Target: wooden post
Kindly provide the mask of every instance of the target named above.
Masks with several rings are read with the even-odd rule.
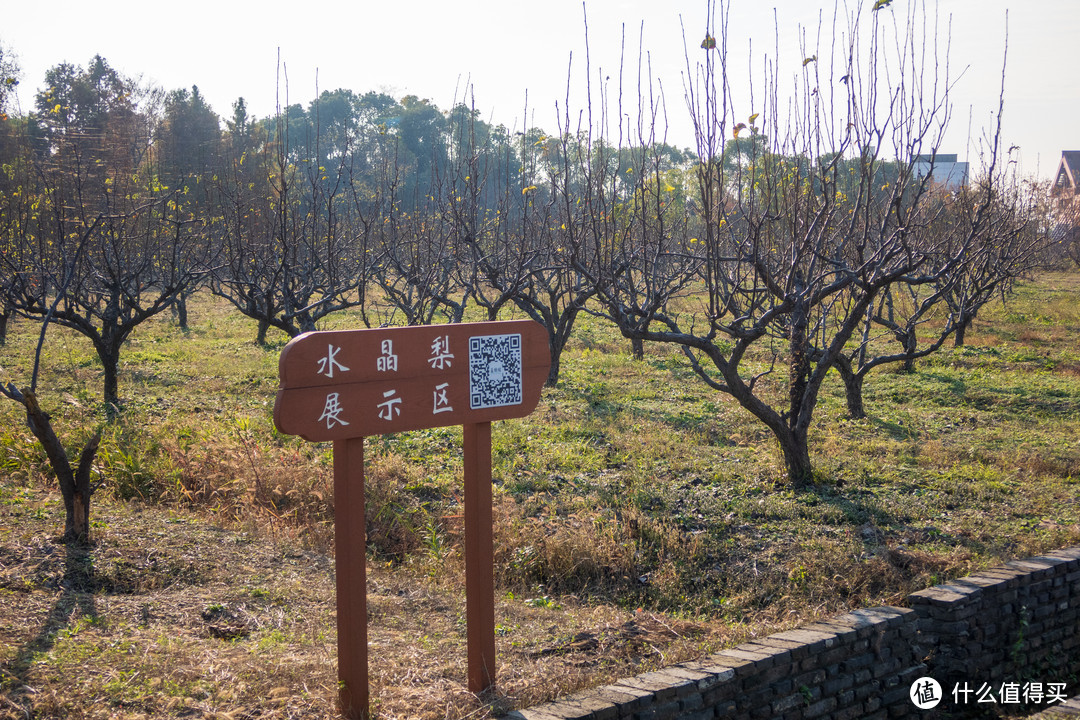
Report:
[[[363,437],[460,424],[464,426],[464,459],[468,688],[478,694],[495,687],[494,600],[491,461],[491,421],[527,416],[537,405],[552,363],[545,329],[531,320],[304,333],[288,343],[279,358],[280,387],[273,414],[277,431],[317,442],[333,441],[339,690],[342,713],[350,720],[368,720],[369,707],[366,590]]]
[[[343,715],[350,720],[366,720],[369,716],[368,655],[366,599],[366,523],[365,518],[363,437],[333,441],[335,523],[335,554],[338,648],[339,699]]]
[[[468,689],[476,694],[494,688],[496,675],[494,627],[493,526],[491,464],[491,422],[464,423],[464,504],[468,678]]]

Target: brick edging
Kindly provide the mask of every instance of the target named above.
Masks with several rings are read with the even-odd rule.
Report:
[[[507,720],[617,720],[624,718],[663,720],[700,720],[717,717],[751,720],[762,718],[846,720],[931,717],[935,713],[918,710],[908,697],[912,682],[923,676],[932,676],[945,686],[960,677],[990,682],[1035,671],[1064,677],[1080,675],[1080,548],[1069,548],[1022,560],[1014,561],[908,595],[906,608],[887,606],[850,611],[718,651],[704,658],[641,674],[506,715]]]

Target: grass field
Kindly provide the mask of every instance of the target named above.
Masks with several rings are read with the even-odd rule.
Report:
[[[906,593],[993,563],[1080,543],[1080,274],[1046,275],[1019,287],[1006,305],[987,305],[961,349],[950,348],[918,363],[913,374],[884,369],[866,381],[867,420],[847,420],[840,379],[828,382],[811,436],[818,483],[805,491],[786,488],[780,452],[767,432],[731,400],[704,387],[673,348],[647,347],[644,361],[632,360],[628,342],[597,318],[584,317],[564,358],[562,378],[527,419],[497,423],[493,431],[499,692],[482,702],[466,691],[459,428],[436,429],[367,440],[371,690],[378,718],[481,718],[682,659],[846,608],[900,602]],[[43,458],[13,402],[0,403],[0,718],[334,717],[336,692],[331,454],[329,446],[278,435],[270,422],[283,335],[269,348],[254,346],[255,325],[208,298],[195,298],[187,333],[164,317],[136,330],[122,356],[120,393],[127,403],[119,420],[105,427],[97,468],[103,485],[91,508],[95,544],[82,550],[59,544],[64,512]],[[101,424],[100,367],[87,341],[53,327],[46,349],[40,396],[62,439],[73,448]],[[0,368],[19,385],[26,383],[37,326],[20,320],[0,353]]]

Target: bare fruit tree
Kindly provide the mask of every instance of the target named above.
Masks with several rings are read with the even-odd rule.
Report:
[[[202,273],[203,245],[195,229],[201,224],[183,195],[162,185],[149,151],[158,109],[158,93],[135,84],[112,69],[102,57],[96,55],[85,69],[63,64],[46,75],[47,87],[37,97],[38,112],[28,121],[14,164],[20,185],[18,197],[2,206],[5,253],[0,258],[10,300],[18,314],[43,321],[33,362],[27,362],[28,384],[5,378],[0,393],[24,405],[28,426],[45,450],[59,483],[66,507],[65,540],[85,540],[89,537],[90,471],[101,433],[93,434],[73,467],[38,394],[42,352],[49,325],[60,325],[81,334],[91,342],[102,366],[105,414],[111,419],[119,410],[119,360],[126,341],[136,327],[171,306],[177,295]]]
[[[995,297],[1005,300],[1016,280],[1040,266],[1050,239],[1042,220],[1041,200],[1037,188],[1017,178],[993,164],[974,184],[956,189],[932,185],[925,203],[928,219],[918,230],[924,237],[924,246],[938,248],[934,254],[926,253],[926,266],[917,277],[930,282],[914,282],[906,276],[882,291],[868,310],[859,335],[838,357],[836,366],[844,382],[849,416],[864,418],[863,385],[870,371],[888,364],[900,363],[907,372],[913,370],[915,361],[940,350],[950,337],[963,345],[963,335],[980,308]]]
[[[443,216],[454,226],[462,259],[460,282],[472,288],[471,296],[493,318],[508,305],[544,326],[548,334],[551,363],[547,385],[554,386],[560,377],[561,358],[575,323],[595,293],[595,287],[573,260],[574,238],[588,231],[582,191],[590,156],[589,135],[570,132],[570,117],[563,115],[558,136],[549,136],[540,129],[526,126],[522,130],[490,142],[485,153],[476,141],[475,122],[466,122],[461,134],[471,138],[458,162],[451,167],[451,187],[457,189],[446,197]]]
[[[162,184],[149,154],[157,113],[156,94],[119,75],[97,56],[85,70],[61,64],[46,76],[51,85],[39,94],[37,122],[43,136],[23,160],[32,170],[32,183],[25,188],[35,198],[30,212],[18,215],[13,226],[16,254],[3,260],[19,278],[13,303],[21,315],[46,318],[89,338],[102,364],[104,402],[110,415],[120,408],[118,369],[121,350],[134,328],[171,306],[178,294],[192,284],[202,271],[204,245],[197,231],[201,224],[193,206],[183,194]]]
[[[101,436],[100,430],[93,433],[81,450],[77,464],[73,467],[67,451],[55,431],[50,414],[42,409],[38,396],[38,385],[42,351],[50,321],[75,275],[78,261],[98,223],[97,219],[81,233],[76,243],[69,247],[72,256],[60,258],[63,269],[60,274],[56,295],[42,322],[28,385],[20,387],[0,369],[0,394],[24,406],[27,425],[44,450],[57,479],[65,507],[65,526],[63,538],[66,542],[89,540],[90,501],[94,488],[91,482],[92,463],[96,456]]]
[[[212,242],[222,256],[210,283],[212,292],[233,304],[241,313],[259,322],[256,342],[264,345],[269,327],[277,328],[291,337],[316,329],[316,323],[328,314],[364,304],[369,256],[365,252],[368,221],[356,199],[354,171],[358,159],[349,134],[343,134],[340,147],[329,153],[318,122],[318,100],[308,113],[299,105],[286,108],[269,121],[257,125],[246,120],[231,122],[218,172],[211,226]]]
[[[873,11],[863,6],[806,35],[819,39],[803,46],[792,84],[772,57],[765,62],[764,92],[739,95],[733,89],[736,70],[730,64],[726,16],[710,19],[697,63],[688,62],[687,103],[695,126],[699,159],[683,223],[644,222],[644,218],[665,212],[655,193],[631,204],[637,227],[596,240],[591,266],[605,311],[628,337],[680,346],[699,377],[713,389],[728,394],[770,430],[780,446],[788,482],[799,486],[813,480],[809,436],[823,383],[884,293],[901,281],[914,286],[934,284],[942,273],[939,258],[963,256],[979,238],[939,238],[925,232],[938,213],[926,181],[911,170],[913,156],[937,151],[950,115],[948,70],[936,36],[927,38],[920,4],[905,10],[878,3]],[[885,177],[878,170],[887,158],[896,158],[896,171]],[[780,90],[794,86],[789,97]]]
[[[519,215],[520,229],[513,234],[518,247],[516,259],[525,261],[514,267],[515,272],[505,276],[513,282],[514,290],[510,299],[518,309],[547,329],[551,364],[547,385],[554,386],[559,379],[562,354],[570,338],[577,319],[595,295],[596,287],[576,260],[578,243],[574,241],[589,232],[588,195],[583,184],[590,176],[582,170],[588,167],[591,144],[588,136],[571,130],[568,116],[563,116],[559,137],[533,141],[541,144],[528,147],[523,139],[521,152],[526,170],[521,193],[524,201]],[[539,161],[530,158],[539,147],[543,151]]]
[[[382,214],[374,224],[371,246],[373,251],[371,270],[372,283],[380,290],[380,298],[372,304],[368,314],[375,312],[379,314],[379,324],[394,324],[402,320],[408,325],[428,325],[440,318],[450,322],[461,322],[472,287],[458,282],[460,264],[467,261],[467,255],[458,239],[454,223],[448,221],[440,210],[445,192],[438,178],[423,197],[409,202],[405,208],[396,193],[400,186],[395,180],[391,180]],[[464,200],[451,192],[444,201],[453,204]]]

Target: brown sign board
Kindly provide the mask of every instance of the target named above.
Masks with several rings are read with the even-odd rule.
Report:
[[[475,423],[526,416],[536,407],[551,365],[546,329],[535,321],[521,320],[442,325],[313,332],[295,337],[282,351],[279,364],[280,387],[274,410],[275,425],[281,433],[298,435],[310,441],[337,440],[427,428]]]
[[[343,714],[350,719],[370,718],[368,680],[363,437],[388,433],[462,424],[463,447],[468,673],[468,688],[477,694],[495,686],[495,661],[491,459],[491,421],[526,416],[536,407],[551,363],[546,329],[534,321],[492,322],[306,333],[287,343],[279,360],[280,387],[274,410],[274,421],[279,432],[298,435],[310,441],[334,441],[334,473],[337,594],[339,696]]]

